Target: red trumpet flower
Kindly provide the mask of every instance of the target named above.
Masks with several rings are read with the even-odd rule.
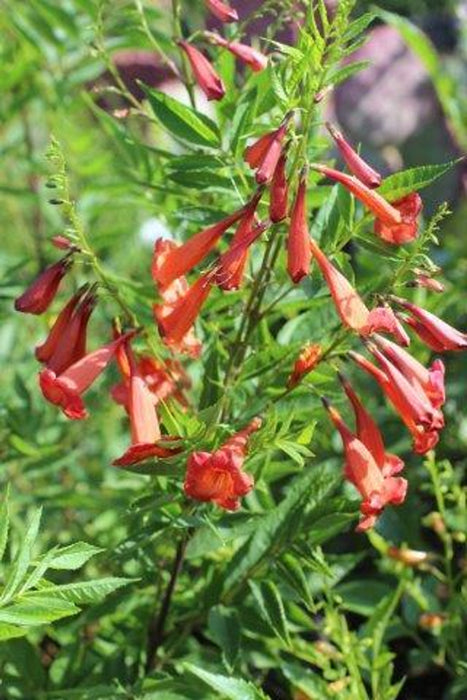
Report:
[[[259,72],[265,69],[268,64],[268,58],[259,51],[250,46],[233,41],[228,41],[218,34],[206,32],[206,36],[219,46],[226,49],[234,55],[238,59],[249,66],[254,72]]]
[[[226,23],[237,22],[238,20],[238,14],[235,9],[230,7],[219,0],[205,0],[205,3],[210,12],[218,19],[222,22]]]
[[[274,174],[282,152],[282,145],[292,113],[289,113],[285,118],[279,128],[263,136],[253,144],[245,149],[244,158],[251,168],[256,170],[256,180],[260,185],[270,181]]]
[[[387,332],[393,334],[399,342],[405,345],[409,344],[409,339],[392,310],[388,307],[378,307],[370,311],[357,292],[348,281],[329,261],[313,239],[309,239],[309,245],[328,286],[339,316],[344,324],[365,338],[375,332]]]
[[[356,531],[364,531],[372,528],[386,505],[400,505],[405,499],[407,488],[407,481],[400,477],[384,476],[373,456],[363,442],[352,433],[342,419],[339,413],[324,399],[323,402],[335,426],[341,435],[346,459],[344,475],[357,489],[362,496],[360,520]]]
[[[421,272],[417,272],[415,279],[411,282],[407,283],[407,286],[417,287],[421,287],[437,293],[441,293],[445,291],[445,287],[444,284],[430,276],[429,274]]]
[[[318,344],[308,344],[303,348],[294,364],[293,370],[287,382],[287,387],[290,389],[296,386],[304,376],[311,372],[317,365],[322,357],[322,347]]]
[[[190,288],[183,278],[178,280],[162,293],[164,303],[154,305],[153,310],[158,327],[165,344],[176,351],[189,354],[193,357],[198,357],[201,350],[201,344],[193,335],[193,325],[213,285],[213,272],[211,271],[201,276]]]
[[[78,305],[90,287],[86,284],[80,288],[61,310],[49,332],[47,339],[40,345],[35,348],[35,355],[38,361],[42,363],[47,363],[53,355],[56,350],[58,345],[65,335],[70,321]]]
[[[184,40],[180,40],[178,43],[187,56],[196,81],[201,89],[205,94],[208,100],[221,100],[225,94],[225,88],[221,79],[207,58],[196,48]]]
[[[39,382],[44,397],[53,404],[59,406],[67,417],[74,420],[85,419],[87,415],[82,396],[104,370],[113,358],[120,344],[134,335],[136,331],[131,331],[117,339],[85,356],[70,366],[63,372],[57,375],[52,369],[46,368],[39,373]]]
[[[160,444],[161,434],[153,396],[139,370],[130,345],[126,344],[125,349],[128,365],[130,369],[128,401],[128,413],[130,418],[131,434],[131,445],[122,456],[112,462],[116,466],[130,466],[153,457],[160,458],[170,457],[179,452],[178,448],[173,449]]]
[[[420,454],[424,454],[435,446],[439,439],[438,431],[444,426],[444,420],[442,414],[439,410],[434,409],[424,393],[413,388],[403,374],[378,351],[374,348],[373,353],[382,369],[378,368],[361,355],[352,351],[348,354],[359,366],[376,379],[381,388],[411,433],[413,438],[414,451]]]
[[[157,239],[155,243],[152,265],[152,276],[158,287],[163,289],[188,272],[205,258],[212,250],[222,235],[235,223],[243,217],[247,217],[254,212],[263,192],[258,191],[250,201],[243,207],[227,217],[192,236],[188,241],[181,245],[174,244],[169,246]]]
[[[54,299],[59,287],[61,281],[72,265],[72,258],[69,253],[68,255],[43,270],[23,294],[15,300],[14,306],[17,311],[37,315],[44,313],[48,308]]]
[[[382,179],[381,175],[365,162],[346,140],[341,132],[327,121],[326,126],[334,141],[342,157],[352,174],[360,180],[365,185],[370,188],[377,188],[381,183]]]
[[[445,401],[445,393],[444,378],[445,370],[443,362],[439,359],[435,360],[429,369],[425,368],[422,364],[401,347],[394,343],[380,336],[376,336],[375,340],[377,344],[386,357],[394,364],[416,390],[422,390],[425,394],[435,409],[441,408]]]
[[[271,184],[270,195],[269,215],[272,222],[277,223],[281,221],[287,217],[288,209],[288,184],[286,178],[286,155],[282,152],[274,172]]]
[[[215,271],[215,277],[217,285],[224,290],[234,290],[240,288],[242,282],[245,268],[248,258],[248,251],[253,242],[265,231],[269,224],[268,221],[261,222],[254,227],[255,217],[254,211],[250,216],[242,219],[229,248],[220,258]]]
[[[382,436],[380,431],[377,425],[364,407],[350,383],[341,373],[337,373],[346,394],[352,405],[355,415],[357,435],[358,439],[362,442],[372,455],[379,468],[384,476],[392,476],[400,472],[404,466],[404,462],[397,456],[386,452]]]
[[[86,353],[87,327],[97,300],[93,288],[81,296],[79,306],[74,310],[65,327],[58,328],[54,326],[49,337],[44,345],[36,349],[36,358],[46,364],[47,368],[52,370],[58,375],[65,371],[68,367],[80,360]],[[56,323],[62,326],[62,320],[59,316]]]
[[[412,193],[394,203],[389,203],[382,195],[366,186],[357,178],[319,164],[311,164],[311,168],[342,184],[374,214],[376,218],[374,229],[376,234],[384,241],[395,245],[400,245],[414,240],[418,232],[417,218],[421,211],[423,205],[419,193]]]
[[[433,314],[425,310],[406,300],[396,297],[392,297],[393,300],[411,314],[412,318],[409,322],[409,324],[426,344],[432,349],[436,351],[459,351],[467,348],[467,334],[460,331],[451,326]]]
[[[254,485],[254,481],[252,477],[242,470],[246,456],[249,436],[261,427],[261,422],[260,418],[254,418],[248,426],[228,439],[220,448],[213,452],[193,452],[188,459],[184,488],[186,495],[197,500],[206,502],[210,501],[227,510],[236,511],[240,506],[240,499],[251,491]]]
[[[287,267],[289,275],[295,284],[308,274],[310,269],[311,257],[310,239],[309,235],[306,206],[306,174],[302,173],[299,184],[295,202],[292,209],[290,226],[287,243],[288,256]]]

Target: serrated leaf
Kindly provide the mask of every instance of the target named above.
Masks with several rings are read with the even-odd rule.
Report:
[[[199,678],[210,687],[218,692],[221,698],[227,698],[230,700],[264,700],[268,697],[261,691],[257,689],[250,683],[242,679],[233,678],[209,672],[192,664],[186,663],[185,668]]]
[[[48,586],[37,590],[32,594],[25,594],[24,598],[32,596],[37,597],[52,595],[61,600],[76,604],[95,603],[100,601],[106,596],[119,588],[128,584],[136,579],[112,577],[102,578],[102,579],[53,586]]]
[[[227,667],[231,670],[234,666],[239,654],[240,647],[241,631],[238,613],[235,609],[219,605],[212,608],[209,613],[208,622],[209,629],[214,640],[222,650]]]
[[[220,135],[216,124],[210,119],[201,113],[171,97],[157,90],[142,85],[156,118],[167,131],[176,137],[192,143],[204,146],[216,147],[220,146]]]
[[[288,632],[287,625],[283,603],[277,586],[271,581],[262,581],[259,584],[253,581],[249,581],[249,585],[256,600],[263,618],[267,623],[275,634],[281,638],[286,644],[290,645],[290,638]]]
[[[4,603],[11,599],[21,586],[31,561],[32,549],[37,536],[41,517],[42,509],[37,509],[31,518],[22,543],[16,556],[6,581],[2,595],[0,598],[0,603]]]
[[[90,558],[104,550],[100,548],[84,542],[78,542],[71,545],[58,549],[47,566],[52,569],[65,570],[76,570],[85,564]]]
[[[411,168],[386,177],[377,191],[390,201],[395,201],[414,191],[418,191],[430,185],[456,165],[457,161],[454,160],[443,164],[422,166]]]
[[[352,76],[360,72],[366,68],[370,65],[370,61],[360,61],[358,62],[350,63],[333,71],[328,75],[325,82],[331,85],[336,86],[350,78]]]
[[[57,599],[49,589],[49,596],[40,596],[35,593],[23,597],[21,601],[4,608],[0,609],[0,622],[14,625],[25,626],[36,626],[50,623],[68,616],[73,615],[79,612],[79,608],[67,601]]]
[[[289,546],[294,534],[299,532],[301,519],[307,511],[312,510],[333,491],[337,484],[337,479],[332,476],[327,468],[319,469],[309,465],[304,472],[294,479],[288,488],[286,497],[280,502],[278,506],[257,521],[254,533],[242,547],[238,550],[227,568],[223,583],[225,591],[231,592],[237,584],[247,577],[250,571],[257,566],[273,550],[278,551],[286,540]]]

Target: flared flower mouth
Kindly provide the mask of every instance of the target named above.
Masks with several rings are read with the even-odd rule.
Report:
[[[137,464],[150,459],[167,459],[175,456],[182,451],[182,447],[169,447],[168,442],[178,440],[178,438],[164,436],[163,440],[153,443],[137,443],[130,446],[122,456],[112,462],[113,465],[121,467],[130,466]]]
[[[39,381],[40,387],[45,398],[51,403],[60,407],[65,415],[72,420],[81,420],[86,418],[88,414],[85,408],[84,403],[80,395],[74,387],[70,384],[56,375],[52,370],[46,368],[39,373]]]

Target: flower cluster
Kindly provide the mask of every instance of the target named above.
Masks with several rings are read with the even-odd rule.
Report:
[[[181,244],[160,238],[155,241],[151,270],[158,297],[153,306],[154,321],[170,359],[164,360],[133,347],[138,330],[123,332],[115,325],[112,340],[95,350],[87,352],[87,328],[98,300],[97,285],[85,284],[78,289],[59,311],[44,342],[36,348],[36,358],[43,366],[38,380],[44,397],[73,421],[88,417],[83,396],[111,362],[115,361],[122,379],[111,390],[112,399],[127,412],[131,435],[129,447],[112,464],[129,469],[147,460],[175,458],[186,448],[180,436],[163,435],[159,421],[158,404],[172,397],[184,411],[190,411],[189,378],[174,353],[198,359],[203,347],[194,324],[213,288],[228,292],[243,287],[251,247],[264,232],[279,224],[286,230],[287,275],[295,286],[309,275],[314,262],[325,283],[344,329],[361,342],[370,358],[353,350],[346,355],[376,382],[412,435],[414,452],[424,454],[437,444],[444,422],[444,364],[437,358],[428,369],[410,354],[410,329],[435,353],[467,348],[467,335],[405,299],[388,294],[381,304],[370,308],[355,288],[310,235],[307,207],[307,189],[310,170],[344,186],[374,218],[374,235],[389,245],[403,245],[417,238],[422,201],[417,191],[391,202],[379,191],[383,179],[332,124],[326,126],[350,174],[319,163],[307,163],[305,153],[296,151],[298,115],[290,110],[269,130],[246,147],[243,159],[255,176],[248,200],[222,219],[202,229]],[[344,477],[355,486],[361,497],[359,531],[371,528],[387,504],[399,505],[405,498],[408,482],[399,475],[404,465],[400,458],[386,452],[381,433],[348,380],[340,373],[339,379],[356,417],[353,431],[325,397],[324,406],[341,437],[345,455]],[[254,479],[243,470],[250,436],[261,428],[261,418],[256,418],[211,453],[189,446],[184,490],[187,497],[214,503],[227,510],[237,510],[241,500],[253,487]],[[52,240],[56,247],[67,251],[61,260],[47,267],[15,302],[17,311],[39,315],[47,312],[80,250],[61,235]],[[224,85],[207,58],[189,41],[181,39],[178,43],[191,67],[194,78],[209,99],[221,100],[225,93]],[[310,342],[303,348],[288,379],[286,392],[293,391],[320,362],[326,362],[328,353],[320,344]],[[226,49],[257,72],[266,67],[268,58],[250,47],[206,31],[202,36],[215,46]],[[208,10],[223,22],[237,22],[237,12],[219,0],[205,0]],[[230,229],[234,231],[227,245],[192,282],[186,278],[214,252]],[[442,293],[443,285],[419,270],[413,284]],[[267,200],[267,218],[260,219],[264,196]]]

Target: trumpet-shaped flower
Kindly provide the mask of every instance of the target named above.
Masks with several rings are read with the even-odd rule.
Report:
[[[82,396],[104,370],[113,358],[120,344],[134,335],[135,331],[130,332],[88,354],[67,368],[64,372],[57,374],[51,369],[45,368],[39,373],[39,382],[44,397],[53,404],[59,406],[67,417],[74,420],[85,419],[87,415]]]
[[[376,332],[384,332],[391,333],[404,345],[409,344],[409,339],[392,310],[388,307],[378,307],[370,311],[357,292],[343,275],[329,261],[313,239],[308,239],[311,251],[326,281],[338,313],[344,325],[360,334],[361,336],[366,337]]]
[[[353,407],[356,423],[356,430],[358,439],[362,442],[372,455],[383,475],[384,476],[391,476],[401,471],[404,467],[404,463],[400,458],[393,454],[386,452],[382,436],[378,426],[365,408],[348,380],[339,372],[339,378],[346,394]]]
[[[358,437],[352,433],[339,414],[327,401],[323,401],[332,421],[339,432],[343,443],[345,458],[345,476],[358,490],[362,498],[360,509],[361,517],[356,531],[364,531],[372,528],[386,505],[400,505],[405,499],[408,484],[402,477],[385,476],[370,451]]]
[[[248,258],[249,249],[252,244],[264,231],[270,225],[268,221],[260,222],[255,227],[255,215],[253,211],[250,216],[242,219],[229,247],[228,251],[221,255],[216,268],[215,277],[217,285],[224,290],[234,290],[239,288],[242,282],[245,268]]]
[[[223,37],[218,34],[207,32],[206,34],[214,43],[230,52],[238,59],[250,67],[255,72],[259,72],[265,69],[268,64],[268,58],[259,51],[247,45],[234,41],[228,41]]]
[[[209,11],[218,19],[224,23],[238,22],[238,15],[237,11],[233,8],[227,5],[219,0],[205,0],[205,3]]]
[[[188,287],[184,278],[177,280],[163,295],[164,303],[153,305],[154,315],[161,335],[165,344],[176,351],[189,354],[193,357],[198,357],[201,350],[201,343],[193,336],[193,326],[203,304],[206,300],[213,285],[213,272],[208,272],[201,276],[192,286]]]
[[[380,349],[384,354],[399,370],[416,390],[422,390],[430,401],[434,408],[438,409],[445,403],[445,393],[444,378],[445,370],[443,362],[438,359],[433,362],[432,366],[428,369],[405,350],[396,344],[380,336],[376,336],[375,340]]]
[[[206,96],[208,100],[221,100],[225,94],[225,87],[221,79],[207,58],[195,47],[184,40],[180,40],[178,43],[187,56],[189,62],[195,79],[197,83]]]
[[[248,217],[255,210],[262,193],[259,191],[248,204],[215,224],[210,226],[194,235],[181,245],[174,244],[170,245],[163,243],[163,239],[156,239],[152,264],[152,277],[160,289],[168,286],[191,270],[205,258],[212,250],[222,235],[235,223],[243,217]]]
[[[286,177],[286,154],[282,153],[273,174],[270,191],[270,196],[269,215],[272,222],[277,223],[281,221],[287,217],[288,209],[288,185]]]
[[[35,352],[36,359],[42,363],[47,363],[56,351],[58,346],[64,339],[67,334],[67,330],[70,322],[76,309],[89,288],[89,285],[83,285],[71,298],[61,310],[52,326],[46,339],[42,344],[36,347]]]
[[[279,128],[264,135],[254,143],[245,149],[244,155],[244,159],[252,169],[256,170],[256,180],[260,185],[270,181],[274,174],[282,153],[282,146],[292,113],[288,113]]]
[[[295,202],[292,209],[290,227],[287,242],[287,269],[290,277],[295,284],[310,272],[311,257],[310,238],[309,234],[306,207],[306,175],[302,174],[299,184]]]
[[[178,452],[178,448],[172,449],[160,444],[161,433],[153,395],[140,372],[131,348],[127,343],[125,350],[130,370],[128,401],[128,412],[130,420],[131,434],[131,445],[122,456],[112,463],[116,466],[130,466],[153,457],[162,458],[172,456]]]
[[[353,148],[344,137],[342,133],[327,121],[326,126],[334,141],[342,157],[352,174],[360,180],[365,185],[370,188],[376,188],[380,186],[382,179],[381,175],[370,166],[364,160]]]
[[[231,437],[220,448],[213,452],[194,452],[188,458],[184,489],[187,496],[200,501],[212,502],[227,510],[237,510],[240,506],[240,499],[249,493],[254,485],[253,477],[243,470],[243,465],[246,457],[248,442],[250,435],[261,427],[261,422],[260,418],[254,418],[248,426]]]
[[[44,313],[48,308],[54,299],[62,280],[72,265],[72,258],[69,254],[60,260],[44,269],[35,279],[22,295],[16,299],[14,304],[16,311],[38,315]]]
[[[423,206],[422,201],[418,193],[412,193],[390,204],[379,192],[368,187],[358,178],[320,164],[311,164],[311,168],[340,183],[367,207],[376,217],[374,229],[376,234],[384,241],[395,245],[400,245],[414,240],[418,232],[418,224],[417,220]]]
[[[444,426],[444,420],[441,412],[433,407],[424,392],[415,390],[402,373],[377,350],[372,350],[381,369],[356,352],[349,352],[349,356],[365,371],[377,381],[386,396],[404,423],[412,434],[414,451],[420,454],[424,454],[435,446],[439,439],[438,431]]]
[[[405,309],[415,321],[409,324],[428,346],[436,351],[459,351],[467,348],[467,334],[458,330],[451,326],[435,315],[408,301],[397,297],[393,297],[394,301]]]

